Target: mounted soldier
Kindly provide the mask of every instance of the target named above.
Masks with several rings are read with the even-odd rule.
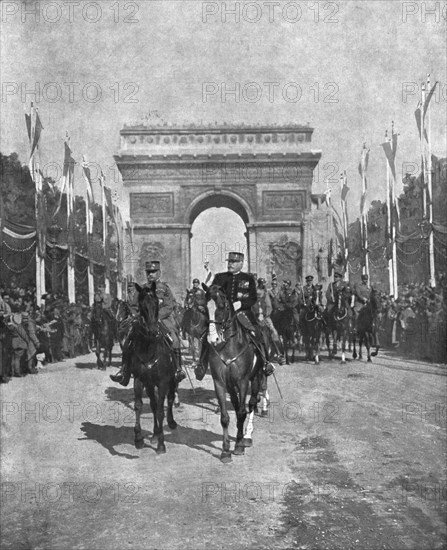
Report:
[[[228,299],[232,304],[240,325],[250,334],[250,339],[259,353],[263,355],[264,365],[264,370],[266,374],[270,374],[274,371],[274,367],[268,360],[267,350],[263,349],[263,339],[260,333],[260,327],[252,310],[257,301],[256,281],[249,273],[242,272],[242,268],[244,260],[244,254],[237,252],[230,252],[227,259],[228,265],[228,271],[216,274],[210,286],[217,286],[221,288],[226,295]],[[202,380],[206,373],[208,367],[209,349],[208,341],[205,337],[202,342],[201,356],[195,370],[197,380]],[[213,320],[210,314],[210,321]]]
[[[156,294],[159,301],[159,327],[166,340],[170,346],[172,355],[176,368],[176,382],[178,383],[186,378],[186,374],[181,367],[181,357],[180,338],[175,320],[173,315],[175,304],[175,300],[171,290],[168,284],[160,280],[161,268],[159,261],[146,262],[145,267],[147,278],[147,282],[143,287],[149,288],[155,283]],[[128,385],[131,375],[128,354],[128,345],[123,349],[123,363],[122,370],[115,375],[109,375],[112,380],[119,383],[124,386]]]
[[[363,274],[361,277],[361,283],[354,285],[353,293],[351,299],[351,306],[354,312],[354,320],[356,320],[362,308],[366,306],[371,301],[374,290],[369,284],[369,278],[367,274]],[[373,322],[373,329],[374,341],[373,345],[378,345],[378,337],[376,327],[376,320],[374,317]]]
[[[330,283],[328,287],[326,292],[327,306],[327,312],[330,314],[334,308],[338,303],[339,296],[341,296],[341,305],[346,307],[348,317],[352,316],[351,306],[350,308],[351,289],[348,283],[342,280],[342,276],[341,272],[334,272],[334,281]]]
[[[268,290],[268,293],[270,300],[272,308],[272,312],[274,312],[278,309],[279,291],[277,284],[277,280],[275,277],[272,281],[270,290]]]
[[[279,293],[278,300],[278,308],[281,312],[287,309],[293,310],[298,303],[298,299],[296,294],[292,288],[290,280],[283,280],[283,287]]]
[[[259,324],[267,327],[277,353],[280,364],[282,364],[284,358],[280,348],[282,347],[277,330],[275,328],[271,319],[272,309],[272,305],[270,295],[266,288],[266,281],[263,277],[258,279],[257,294],[257,301],[253,307],[253,311]]]
[[[187,290],[187,294],[185,298],[185,302],[184,305],[186,309],[193,308],[197,308],[199,311],[204,312],[206,311],[206,294],[202,288],[200,288],[200,280],[196,278],[192,280],[193,286],[190,290]]]

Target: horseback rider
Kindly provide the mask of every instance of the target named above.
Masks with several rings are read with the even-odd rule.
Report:
[[[206,312],[206,295],[203,289],[200,288],[200,280],[196,278],[192,280],[193,286],[187,293],[185,300],[185,308],[191,308],[196,307],[200,311],[204,313]]]
[[[369,278],[367,274],[363,274],[361,277],[361,283],[354,285],[353,293],[351,299],[351,306],[354,312],[354,321],[358,318],[359,313],[362,308],[370,302],[374,290],[369,284]],[[373,333],[375,340],[374,345],[378,344],[378,337],[376,327],[376,320],[374,316],[373,321]]]
[[[272,312],[275,312],[278,308],[279,290],[277,284],[277,280],[278,279],[274,278],[272,280],[271,287],[268,293],[271,303],[272,308]]]
[[[271,337],[277,352],[278,358],[281,363],[284,358],[280,350],[281,348],[281,344],[278,333],[271,320],[272,306],[270,295],[266,288],[266,281],[263,277],[258,279],[257,294],[257,301],[253,307],[253,311],[259,324],[267,326]]]
[[[348,317],[352,317],[352,313],[350,305],[349,300],[351,296],[351,290],[348,283],[343,281],[341,272],[336,271],[334,274],[334,281],[330,283],[328,287],[326,292],[327,306],[327,311],[329,315],[331,313],[338,303],[338,299],[341,294],[341,302],[342,306],[346,307]]]
[[[233,308],[236,313],[240,324],[249,333],[250,338],[256,349],[264,355],[263,359],[265,363],[264,370],[266,374],[271,374],[275,368],[268,360],[267,350],[260,350],[260,346],[265,347],[263,344],[263,338],[260,331],[260,326],[257,322],[252,309],[257,301],[257,295],[255,279],[248,273],[242,272],[242,268],[244,260],[244,254],[237,252],[230,252],[227,259],[228,265],[228,271],[216,274],[212,282],[211,286],[216,285],[222,288],[226,295],[228,300],[232,302]],[[209,348],[209,344],[206,337],[202,339],[202,346],[200,359],[195,369],[195,374],[198,381],[202,380],[206,373],[208,366]]]
[[[278,308],[281,312],[287,309],[294,309],[298,303],[298,298],[291,286],[291,280],[283,280],[283,287],[279,293],[278,300]]]
[[[147,282],[143,287],[150,287],[154,282],[156,286],[156,292],[159,302],[159,324],[160,330],[171,347],[172,355],[176,369],[175,379],[177,384],[186,378],[186,374],[181,367],[181,357],[180,338],[175,320],[173,315],[175,304],[175,300],[171,290],[167,283],[160,281],[161,269],[159,261],[146,262],[145,267],[147,278]],[[119,383],[124,386],[128,385],[131,376],[129,361],[123,352],[123,365],[121,371],[114,375],[109,375],[112,380]],[[136,298],[138,301],[138,292]]]

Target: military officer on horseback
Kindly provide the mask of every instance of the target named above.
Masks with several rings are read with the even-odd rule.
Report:
[[[272,312],[274,312],[278,309],[279,291],[277,281],[277,279],[273,277],[270,290],[268,292],[272,307]]]
[[[352,313],[350,305],[349,300],[351,296],[351,290],[348,283],[343,281],[341,272],[337,271],[334,274],[334,281],[329,284],[326,292],[327,306],[327,312],[331,313],[334,308],[338,303],[339,296],[341,296],[341,305],[346,307],[347,311],[348,317],[352,317]]]
[[[358,317],[359,313],[361,309],[371,301],[372,295],[374,291],[372,287],[369,284],[369,278],[367,274],[363,274],[361,277],[361,283],[354,285],[353,293],[351,300],[351,306],[354,312],[354,322]],[[378,345],[378,339],[376,327],[376,320],[374,317],[373,322],[373,333],[375,341],[373,345]]]
[[[277,330],[274,326],[271,318],[272,306],[270,295],[266,288],[266,281],[263,277],[258,279],[257,294],[257,302],[253,307],[253,311],[259,324],[264,325],[268,328],[272,340],[277,353],[280,364],[282,364],[284,358],[281,349],[281,344]]]
[[[174,316],[175,299],[168,284],[160,280],[161,268],[159,261],[150,261],[145,264],[147,279],[147,283],[144,288],[156,283],[156,292],[159,303],[159,326],[161,331],[165,338],[169,343],[172,351],[172,355],[176,368],[176,382],[178,383],[186,378],[186,374],[181,367],[181,357],[180,338]],[[115,375],[109,376],[113,381],[119,383],[124,386],[128,385],[130,377],[129,361],[125,360],[125,355],[123,352],[123,364],[122,371]]]
[[[230,252],[227,259],[228,265],[228,271],[216,274],[210,286],[216,285],[222,288],[227,297],[232,303],[235,312],[241,325],[250,333],[252,341],[255,345],[258,351],[266,355],[266,350],[259,350],[262,345],[262,336],[260,336],[259,327],[254,315],[252,308],[257,302],[257,292],[255,279],[248,273],[242,272],[242,268],[244,260],[244,254],[237,252]],[[208,366],[209,346],[207,339],[203,337],[201,355],[198,364],[195,369],[195,373],[197,380],[202,380],[205,375]],[[264,356],[265,362],[265,369],[266,373],[270,374],[274,371],[274,366],[268,362],[268,358]],[[256,343],[255,338],[260,342]]]
[[[192,280],[193,286],[187,293],[185,300],[185,307],[187,308],[196,307],[199,311],[204,312],[206,311],[206,295],[203,289],[200,288],[200,280],[196,278]]]
[[[278,301],[278,310],[283,311],[286,309],[291,309],[295,308],[298,302],[298,299],[296,294],[290,285],[292,284],[290,280],[283,280],[283,289],[279,292]]]

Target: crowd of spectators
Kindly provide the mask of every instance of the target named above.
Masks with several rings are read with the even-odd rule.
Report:
[[[11,377],[20,377],[30,374],[36,374],[49,363],[58,362],[90,352],[90,312],[86,296],[80,296],[75,304],[71,304],[63,294],[49,293],[43,296],[40,308],[37,304],[34,287],[25,288],[13,281],[7,286],[0,287],[0,383],[9,382]]]
[[[447,278],[443,275],[439,281],[439,285],[434,289],[423,284],[407,284],[399,287],[399,296],[396,300],[382,294],[378,325],[381,343],[384,347],[397,348],[402,355],[412,358],[442,363],[447,362]]]

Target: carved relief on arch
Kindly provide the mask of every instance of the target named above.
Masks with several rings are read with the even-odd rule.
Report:
[[[282,235],[278,241],[270,243],[269,248],[270,254],[271,272],[275,274],[277,278],[281,281],[285,279],[290,279],[294,285],[301,277],[303,252],[301,245],[294,241],[289,239],[286,235]]]

